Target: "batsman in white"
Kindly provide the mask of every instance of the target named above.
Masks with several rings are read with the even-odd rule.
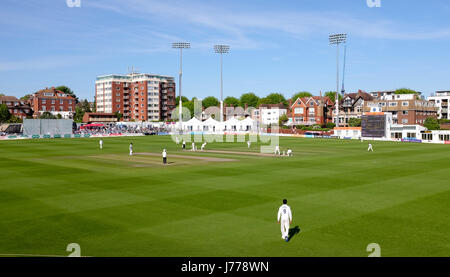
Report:
[[[281,238],[287,242],[288,242],[289,236],[289,224],[292,223],[292,215],[290,207],[287,204],[287,200],[283,198],[283,205],[279,207],[277,221],[279,225],[281,222],[281,231],[282,235]]]
[[[278,144],[276,147],[275,145],[275,155],[281,155],[280,148]]]
[[[101,150],[103,147],[103,141],[101,138],[99,142],[100,148]]]
[[[373,148],[370,142],[369,145],[367,152],[368,151],[372,151],[373,153]]]
[[[201,151],[203,151],[207,143],[208,142],[204,142],[201,146]]]
[[[133,154],[133,145],[134,144],[130,143],[129,148],[129,155],[132,156]]]

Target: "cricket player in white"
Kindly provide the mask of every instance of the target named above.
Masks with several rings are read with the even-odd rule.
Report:
[[[192,144],[192,149],[190,150],[195,151],[196,149],[196,147],[194,141]]]
[[[367,151],[372,151],[373,153],[373,149],[371,144],[369,142],[369,146]]]
[[[103,141],[101,138],[99,142],[100,148],[101,150],[103,147]]]
[[[133,145],[134,144],[130,143],[129,148],[129,155],[132,156],[133,152]]]
[[[287,151],[287,155],[290,156],[294,155],[292,154],[292,150],[289,148]]]
[[[207,143],[205,141],[201,146],[201,151],[203,151]]]
[[[252,147],[251,146],[251,141],[249,140],[248,142],[247,140],[248,148]]]
[[[179,143],[179,139],[180,138],[176,137],[176,142],[177,146]]]
[[[281,238],[287,242],[288,242],[289,236],[289,224],[292,223],[292,215],[290,207],[287,205],[287,201],[285,198],[283,201],[283,205],[279,207],[277,221],[279,225],[281,222],[281,231],[282,235]]]
[[[281,155],[280,148],[278,145],[276,146],[275,147],[275,155]]]

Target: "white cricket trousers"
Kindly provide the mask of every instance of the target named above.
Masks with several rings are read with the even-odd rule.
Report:
[[[286,239],[284,238],[288,237],[289,233],[289,219],[281,219],[281,222],[280,223],[281,227],[282,239]]]

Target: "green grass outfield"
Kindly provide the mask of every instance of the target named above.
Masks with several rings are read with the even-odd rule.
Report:
[[[72,242],[80,244],[83,256],[354,256],[363,257],[368,255],[366,248],[369,243],[379,243],[382,256],[450,256],[450,145],[383,142],[373,142],[375,152],[367,153],[367,142],[344,140],[281,138],[280,148],[292,147],[295,156],[290,158],[211,153],[182,153],[167,135],[150,137],[104,138],[104,150],[99,150],[98,139],[67,139],[0,141],[0,254],[69,255],[65,247]],[[293,212],[294,221],[291,227],[299,226],[300,230],[288,243],[281,240],[280,226],[276,222],[276,214],[283,198],[287,198]],[[170,165],[162,166],[160,156],[137,155],[129,158],[128,145],[132,140],[135,152],[148,152],[161,153],[162,148],[167,148]],[[246,143],[214,143],[207,146],[211,150],[248,151]],[[221,161],[170,157],[174,154],[229,159]],[[260,148],[254,142],[251,151],[258,152]]]

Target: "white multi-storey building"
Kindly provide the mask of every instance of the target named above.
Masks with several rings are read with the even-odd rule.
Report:
[[[282,115],[287,114],[287,108],[282,104],[264,104],[259,106],[259,115],[260,123],[264,125],[278,124],[279,123],[279,119]]]
[[[428,97],[428,101],[434,102],[436,107],[438,107],[438,119],[450,119],[450,115],[448,111],[449,109],[450,95],[450,91],[436,91],[435,95],[433,96]]]

